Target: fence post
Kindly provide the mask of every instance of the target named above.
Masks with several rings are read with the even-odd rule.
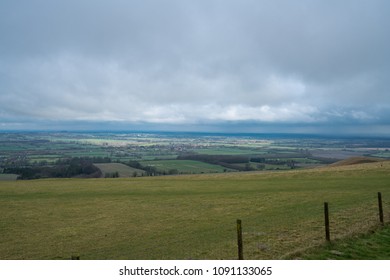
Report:
[[[330,242],[330,233],[329,216],[329,211],[328,204],[326,201],[324,204],[325,226],[325,231],[326,237],[326,241]]]
[[[238,253],[238,258],[239,260],[243,260],[243,246],[242,231],[242,227],[241,220],[239,219],[237,219],[237,235]]]
[[[383,226],[384,224],[384,219],[383,212],[382,199],[381,192],[378,192],[378,199],[379,215],[380,222]]]

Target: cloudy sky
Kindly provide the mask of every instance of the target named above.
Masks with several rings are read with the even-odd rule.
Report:
[[[0,130],[28,129],[146,129],[254,132],[363,133],[390,135],[390,1],[384,0],[300,0],[294,1],[268,0],[1,0],[0,5]]]

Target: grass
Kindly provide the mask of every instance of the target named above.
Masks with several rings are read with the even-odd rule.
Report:
[[[244,255],[245,259],[281,259],[296,251],[324,244],[323,211],[323,201],[329,201],[332,239],[340,239],[370,230],[378,223],[376,200],[377,192],[382,191],[387,222],[390,218],[388,214],[390,195],[390,162],[326,168],[262,173],[236,173],[112,179],[54,179],[23,181],[0,181],[0,259],[68,259],[77,253],[83,259],[237,259],[235,223],[238,218],[243,222]]]
[[[318,260],[326,260],[330,259],[337,260],[390,260],[390,226],[386,225],[385,227],[378,227],[366,233],[325,244],[321,246],[297,253],[291,255],[291,258],[297,259]]]
[[[336,166],[351,165],[356,164],[367,163],[380,162],[385,160],[383,159],[376,158],[370,157],[365,157],[361,156],[363,157],[354,157],[348,158],[344,160],[341,160],[335,163],[331,164],[331,166]]]
[[[17,174],[0,174],[0,181],[5,180],[16,180],[18,176]]]
[[[103,176],[107,173],[112,173],[117,172],[119,173],[119,177],[134,177],[135,171],[137,175],[138,176],[142,176],[143,173],[145,173],[144,171],[139,169],[133,168],[123,164],[119,163],[101,163],[99,164],[93,164],[97,167],[102,171],[103,175]]]

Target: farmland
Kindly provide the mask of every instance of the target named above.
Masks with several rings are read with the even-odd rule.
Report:
[[[116,165],[119,169],[123,170],[122,174],[117,170],[111,170],[115,165],[111,165],[109,172],[113,173],[118,172],[120,177],[184,174],[221,173],[226,172],[284,170],[323,166],[347,158],[357,156],[367,156],[381,158],[389,158],[390,139],[380,139],[326,138],[315,136],[301,135],[213,134],[191,133],[112,133],[92,132],[88,133],[64,132],[5,132],[0,134],[0,173],[17,174],[24,178],[77,177],[105,177],[107,172],[103,169],[100,173],[92,170],[92,165],[97,164],[119,163],[137,169],[136,173],[123,169],[123,165]],[[69,173],[69,165],[75,157],[81,163]],[[2,175],[2,178],[16,178]],[[78,167],[79,173],[74,172]],[[85,173],[86,168],[89,172]]]
[[[244,254],[246,259],[282,259],[308,247],[324,244],[323,215],[323,201],[329,202],[331,214],[331,232],[332,240],[365,232],[378,225],[376,195],[379,190],[384,198],[385,220],[389,222],[390,192],[390,161],[377,162],[276,172],[236,172],[213,174],[105,179],[57,179],[5,181],[0,181],[0,209],[2,216],[0,227],[0,259],[68,259],[73,255],[79,255],[81,259],[233,259],[237,258],[235,224],[237,218],[243,221]]]
[[[113,176],[117,171],[118,176],[116,177],[132,177],[143,176],[144,171],[139,169],[133,168],[120,163],[100,163],[96,164],[93,164],[100,169],[107,179],[107,177],[113,177]]]
[[[377,227],[376,193],[381,191],[384,197],[385,219],[389,221],[390,182],[389,139],[345,139],[295,135],[262,135],[179,133],[157,133],[5,132],[0,134],[0,209],[2,216],[0,223],[0,259],[68,259],[75,254],[82,259],[233,259],[237,258],[235,223],[237,218],[243,221],[244,254],[246,259],[289,259],[308,248],[324,244],[323,216],[323,204],[326,200],[330,204],[332,239],[355,236]]]

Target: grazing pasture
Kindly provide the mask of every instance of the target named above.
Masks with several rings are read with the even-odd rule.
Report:
[[[0,181],[0,259],[68,259],[73,255],[79,255],[81,259],[237,259],[236,219],[242,219],[244,248],[244,259],[279,259],[286,258],[295,252],[324,242],[323,205],[325,201],[329,203],[331,236],[332,240],[353,236],[369,230],[378,225],[377,192],[382,192],[386,221],[390,220],[390,161],[313,169],[272,172],[239,172],[216,174],[106,179],[56,179],[13,181]]]
[[[361,234],[357,236],[350,237],[334,242],[323,244],[320,246],[308,249],[304,251],[298,252],[290,256],[293,259],[300,259],[323,260],[331,259],[332,260],[390,260],[390,225],[385,225],[387,226],[375,228],[367,233]]]

